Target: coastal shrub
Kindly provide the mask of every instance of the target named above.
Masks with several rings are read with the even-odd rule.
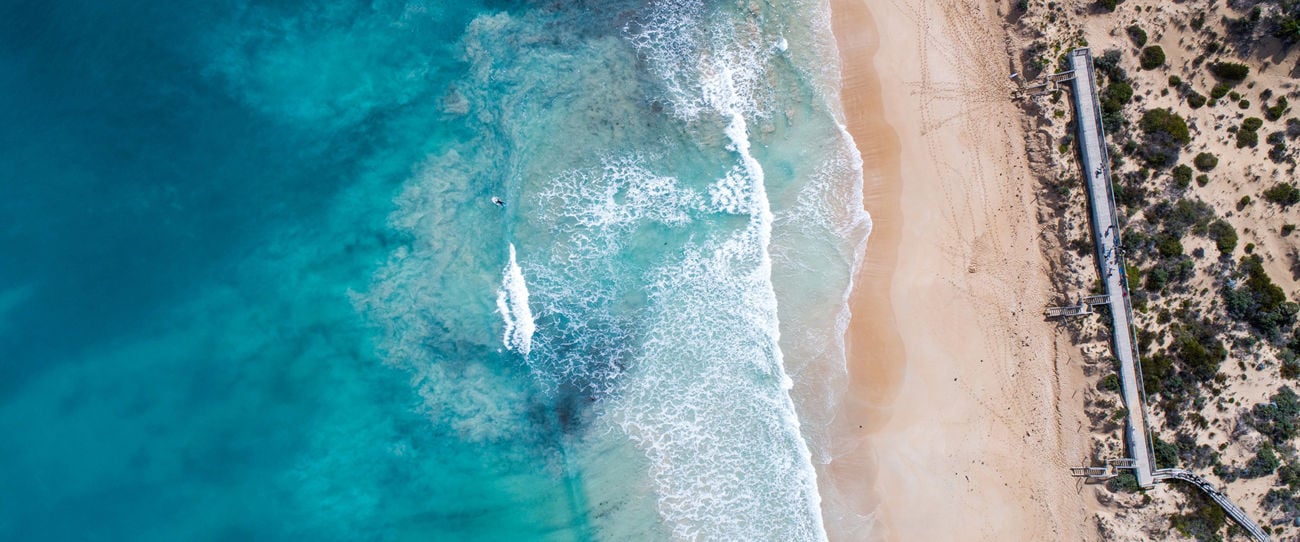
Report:
[[[1159,67],[1164,64],[1166,58],[1163,50],[1159,45],[1154,45],[1143,48],[1139,58],[1139,63],[1142,69],[1149,70]]]
[[[1287,147],[1283,144],[1273,144],[1268,153],[1268,157],[1275,163],[1281,163],[1287,159]]]
[[[1256,147],[1258,143],[1258,132],[1254,130],[1241,129],[1236,132],[1236,148],[1252,147]]]
[[[1179,189],[1185,189],[1190,185],[1193,175],[1193,169],[1185,164],[1181,164],[1173,168],[1172,175],[1175,185]]]
[[[1164,441],[1157,436],[1153,436],[1152,444],[1157,468],[1173,468],[1177,466],[1178,459],[1179,455],[1178,448],[1175,444]]]
[[[1136,493],[1141,489],[1134,474],[1130,472],[1126,471],[1106,482],[1107,489],[1114,493],[1124,492],[1125,493]]]
[[[1242,123],[1242,129],[1254,131],[1257,130],[1263,126],[1263,120],[1256,117],[1249,117],[1244,119]]]
[[[1202,152],[1197,154],[1193,161],[1195,166],[1199,171],[1206,172],[1213,170],[1217,165],[1219,160],[1217,156],[1208,152]]]
[[[1205,105],[1207,101],[1206,97],[1192,90],[1187,96],[1187,102],[1190,107],[1194,109],[1197,109]]]
[[[1195,180],[1198,186],[1202,186],[1202,187],[1207,185],[1209,181],[1208,175],[1204,174],[1200,174],[1196,176]]]
[[[1231,87],[1223,83],[1219,83],[1214,86],[1211,90],[1210,95],[1211,98],[1216,100],[1222,98],[1227,95]]]
[[[1281,236],[1288,236],[1295,231],[1297,225],[1293,224],[1283,224],[1280,229]]]
[[[1247,420],[1250,425],[1262,434],[1268,437],[1276,445],[1281,445],[1296,437],[1300,428],[1300,399],[1290,387],[1284,386],[1271,396],[1269,402],[1258,404],[1253,407]]]
[[[1227,517],[1223,509],[1200,491],[1188,490],[1186,494],[1190,511],[1185,514],[1177,514],[1170,517],[1170,525],[1183,536],[1200,541],[1223,540],[1220,534],[1227,522]]]
[[[1094,66],[1097,71],[1105,75],[1108,81],[1112,82],[1119,81],[1127,81],[1128,77],[1126,72],[1120,65],[1123,55],[1121,50],[1117,49],[1108,49],[1101,56],[1094,58]]]
[[[1279,96],[1274,105],[1264,107],[1265,118],[1271,121],[1278,121],[1286,111],[1289,106],[1289,104],[1285,96]]]
[[[1249,108],[1251,104],[1249,100],[1243,99],[1238,102],[1238,107],[1241,109],[1249,109]]]
[[[1198,11],[1192,18],[1189,24],[1193,30],[1199,31],[1203,28],[1206,17],[1205,11]]]
[[[1175,257],[1182,255],[1184,249],[1178,237],[1168,233],[1161,233],[1156,236],[1156,249],[1160,257],[1165,258]]]
[[[1168,86],[1174,88],[1178,87],[1183,83],[1180,77],[1176,75],[1171,75],[1168,79]]]
[[[1217,373],[1221,364],[1226,358],[1227,352],[1226,348],[1213,331],[1212,327],[1199,322],[1194,322],[1181,326],[1175,336],[1175,340],[1172,346],[1176,358],[1184,367],[1191,374],[1202,382],[1212,379]]]
[[[1156,166],[1162,166],[1174,163],[1181,148],[1191,141],[1189,130],[1185,121],[1182,117],[1168,109],[1152,109],[1145,112],[1139,124],[1144,136],[1144,142],[1142,153],[1149,163]]]
[[[1236,207],[1239,212],[1252,203],[1250,196],[1246,195],[1241,198],[1238,202]]]
[[[1183,198],[1172,204],[1165,201],[1152,207],[1152,216],[1158,217],[1163,223],[1165,231],[1181,238],[1189,231],[1199,234],[1205,233],[1207,227],[1214,216],[1213,208],[1203,201]]]
[[[1289,43],[1300,41],[1300,18],[1290,17],[1285,17],[1279,21],[1278,27],[1274,33],[1275,36]]]
[[[1102,106],[1103,112],[1119,112],[1125,104],[1129,103],[1134,93],[1132,86],[1128,83],[1124,81],[1113,81],[1102,91]]]
[[[1143,132],[1148,135],[1165,137],[1171,142],[1180,145],[1184,145],[1190,142],[1190,133],[1186,123],[1182,117],[1168,109],[1152,109],[1145,112],[1140,124]]]
[[[1241,259],[1238,268],[1239,274],[1246,277],[1234,287],[1225,286],[1223,295],[1227,314],[1240,321],[1244,321],[1266,338],[1277,338],[1282,330],[1290,327],[1295,323],[1297,314],[1300,310],[1300,305],[1288,300],[1284,291],[1272,281],[1263,268],[1262,259],[1257,255],[1248,255]]]
[[[1144,381],[1144,389],[1149,396],[1153,396],[1161,392],[1163,384],[1167,381],[1166,377],[1172,369],[1173,365],[1173,359],[1161,352],[1157,352],[1146,357],[1140,359],[1141,370]]]
[[[1242,95],[1235,91],[1233,91],[1228,94],[1229,99],[1233,101],[1237,101],[1242,99]]]
[[[1224,220],[1220,219],[1215,221],[1208,226],[1208,235],[1216,244],[1217,249],[1223,254],[1230,254],[1235,248],[1238,242],[1238,236],[1236,231],[1231,224]]]
[[[1120,382],[1119,377],[1115,374],[1110,374],[1100,380],[1098,384],[1098,389],[1103,391],[1116,392],[1120,391]]]
[[[1217,78],[1234,83],[1243,81],[1249,75],[1249,67],[1243,64],[1228,62],[1217,62],[1209,65],[1208,69]]]
[[[1109,12],[1113,12],[1122,0],[1098,0],[1097,5],[1103,10]]]
[[[1246,465],[1239,474],[1243,478],[1259,478],[1265,476],[1272,475],[1281,464],[1281,462],[1277,456],[1271,443],[1265,441],[1256,454]]]
[[[1137,47],[1142,47],[1148,42],[1148,36],[1145,30],[1138,25],[1134,24],[1127,27],[1126,31],[1129,37]]]
[[[1286,134],[1282,131],[1276,131],[1271,133],[1270,133],[1266,140],[1267,143],[1275,145],[1285,143],[1285,138]]]
[[[1263,192],[1263,196],[1265,200],[1281,206],[1285,208],[1300,202],[1300,190],[1294,184],[1282,183],[1277,183]]]

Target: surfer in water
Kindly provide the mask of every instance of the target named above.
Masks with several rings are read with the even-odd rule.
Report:
[[[496,196],[492,196],[494,197],[491,197],[491,202],[499,207],[504,207],[505,205],[505,201],[500,198]]]

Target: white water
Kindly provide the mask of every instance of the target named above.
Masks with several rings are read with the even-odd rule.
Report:
[[[502,283],[497,296],[497,307],[504,321],[503,344],[509,349],[516,351],[525,356],[531,352],[533,335],[537,329],[529,304],[529,292],[522,271],[517,261],[515,244],[510,243],[508,263],[503,272]]]

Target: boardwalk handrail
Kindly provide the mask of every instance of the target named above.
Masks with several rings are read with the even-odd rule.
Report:
[[[1189,471],[1182,469],[1160,469],[1154,472],[1154,477],[1158,482],[1175,479],[1190,483],[1205,493],[1221,507],[1233,521],[1237,523],[1259,542],[1271,542],[1270,537],[1233,502],[1221,491],[1207,480]]]

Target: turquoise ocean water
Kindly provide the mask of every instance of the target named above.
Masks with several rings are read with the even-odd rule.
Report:
[[[844,299],[870,223],[861,209],[859,158],[839,120],[836,62],[825,7],[820,2],[586,1],[304,1],[121,2],[0,0],[0,369],[0,540],[819,540],[836,511],[819,497],[816,469],[829,461],[827,428],[843,378]]]

